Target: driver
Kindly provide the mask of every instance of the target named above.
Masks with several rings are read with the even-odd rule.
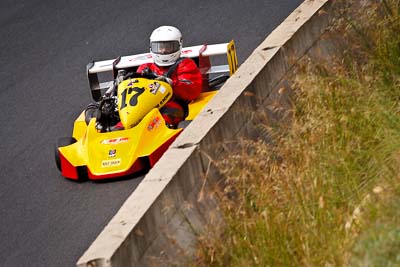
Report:
[[[173,92],[173,98],[162,107],[160,111],[168,126],[172,128],[176,128],[179,122],[183,120],[187,114],[188,103],[196,98],[200,95],[202,88],[202,76],[195,62],[189,58],[181,58],[182,40],[182,34],[178,29],[172,26],[161,26],[153,31],[150,37],[150,50],[154,63],[147,63],[138,67],[137,72],[140,73],[152,72],[157,75],[161,75],[158,79],[168,82],[172,86]]]

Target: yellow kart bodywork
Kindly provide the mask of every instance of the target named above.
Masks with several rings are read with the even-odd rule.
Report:
[[[158,109],[154,108],[135,126],[131,128],[117,131],[101,133],[95,128],[96,118],[91,119],[87,126],[85,119],[84,112],[77,118],[74,124],[73,137],[78,141],[70,145],[58,148],[61,160],[61,168],[63,176],[71,179],[79,179],[79,167],[86,167],[88,178],[96,180],[129,175],[153,166],[158,160],[169,146],[183,129],[171,129],[166,126],[165,122]],[[217,91],[202,93],[198,99],[189,104],[189,114],[186,119],[191,120],[195,118]]]

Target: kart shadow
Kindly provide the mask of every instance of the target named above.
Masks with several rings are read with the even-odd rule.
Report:
[[[78,180],[65,178],[67,179],[64,179],[72,183],[83,184],[89,182],[91,182],[95,184],[105,184],[109,183],[118,182],[135,179],[142,177],[148,173],[150,171],[147,169],[140,171],[133,174],[117,177],[109,178],[98,180],[89,179],[87,176],[83,177],[82,177]]]
[[[98,180],[91,180],[89,179],[86,181],[91,182],[97,184],[104,184],[108,183],[124,181],[128,180],[135,179],[139,178],[145,175],[150,171],[148,170],[142,170],[142,171],[132,174],[124,176],[117,177],[104,179]]]

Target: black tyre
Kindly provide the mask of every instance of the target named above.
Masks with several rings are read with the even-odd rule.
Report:
[[[229,77],[228,75],[220,75],[222,76],[218,76],[209,80],[209,88],[212,90],[219,89],[226,81]]]
[[[61,147],[67,146],[72,144],[78,141],[75,138],[71,137],[63,137],[58,139],[56,144],[55,145],[55,159],[58,170],[61,172],[61,162],[59,153],[58,148]]]
[[[193,120],[184,120],[180,122],[179,123],[177,127],[178,129],[181,128],[185,129],[192,121]]]
[[[87,126],[92,118],[96,118],[98,113],[99,104],[97,103],[92,103],[88,105],[85,110],[85,121]]]

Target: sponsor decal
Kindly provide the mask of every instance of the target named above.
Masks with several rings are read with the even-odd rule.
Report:
[[[116,149],[112,149],[110,150],[109,151],[108,156],[111,157],[115,157],[116,155]]]
[[[147,55],[143,55],[135,57],[129,60],[129,61],[144,60],[152,58],[153,57],[149,54],[145,54]]]
[[[107,160],[103,160],[101,164],[102,169],[103,168],[107,168],[111,167],[118,166],[121,164],[121,159],[119,158],[117,159]]]
[[[134,83],[138,83],[139,81],[136,79],[131,79],[129,84],[126,86],[130,86],[128,87],[133,86]]]
[[[155,95],[155,93],[156,95],[160,87],[160,84],[158,82],[154,82],[154,83],[149,85],[150,91],[151,93]],[[164,90],[165,92],[165,87]]]
[[[179,80],[182,82],[186,84],[190,84],[188,85],[193,84],[193,82],[189,80],[183,79],[185,80]]]
[[[160,125],[161,121],[160,117],[155,117],[148,125],[147,127],[148,131],[151,131],[156,128]]]
[[[166,90],[167,89],[163,86],[161,86],[159,90],[162,94],[164,94]]]
[[[128,142],[129,138],[127,137],[121,137],[117,138],[108,139],[101,141],[101,144],[107,144],[105,145],[112,144],[118,144]]]
[[[191,50],[183,50],[182,49],[181,54],[185,54],[183,55],[191,53],[193,51]]]
[[[171,94],[170,91],[168,94],[164,96],[164,98],[159,102],[160,103],[155,106],[157,108],[159,108],[163,106],[163,105]]]

